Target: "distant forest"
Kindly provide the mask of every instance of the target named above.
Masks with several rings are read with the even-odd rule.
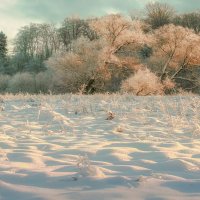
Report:
[[[0,34],[0,92],[23,93],[77,93],[86,94],[112,92],[130,93],[137,95],[167,95],[191,92],[200,94],[200,11],[188,13],[178,13],[169,4],[157,3],[148,3],[140,15],[133,12],[126,16],[119,14],[108,15],[97,18],[83,19],[76,17],[71,17],[67,18],[61,23],[59,27],[52,24],[44,23],[40,24],[32,23],[20,29],[13,42],[13,48],[12,53],[8,53],[7,37],[2,31]]]

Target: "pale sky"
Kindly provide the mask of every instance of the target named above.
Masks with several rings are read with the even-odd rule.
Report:
[[[124,13],[128,13],[134,10],[142,10],[147,2],[151,0],[0,0],[0,30],[7,34],[8,38],[13,39],[19,29],[19,28],[30,23],[31,22],[35,23],[40,22],[52,22],[57,23],[63,21],[65,17],[76,15],[83,17],[88,17],[99,16],[111,13],[119,12]],[[179,12],[187,12],[194,11],[200,8],[200,0],[159,0],[157,1],[168,3],[172,6]]]

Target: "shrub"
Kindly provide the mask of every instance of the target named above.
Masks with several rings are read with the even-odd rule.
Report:
[[[8,84],[10,79],[10,76],[8,75],[0,75],[0,92],[6,92],[7,88],[8,88]]]
[[[51,69],[53,70],[53,77],[55,81],[56,90],[62,92],[78,92],[80,88],[84,85],[87,85],[89,81],[93,78],[94,74],[96,74],[96,71],[98,64],[99,49],[101,49],[101,44],[97,41],[90,41],[82,37],[72,43],[70,47],[74,50],[71,52],[65,52],[58,54],[56,54],[50,58],[47,62],[47,66]]]
[[[82,69],[82,63],[80,57],[76,54],[67,52],[59,55],[55,55],[49,59],[48,64],[54,71],[54,78],[56,82],[57,91],[58,90],[59,90],[63,92],[74,92],[78,90],[78,89],[81,85],[81,81],[83,74],[84,71],[86,71]]]
[[[53,90],[54,84],[54,82],[51,71],[49,70],[48,70],[44,72],[39,72],[41,73],[37,74],[35,78],[36,82],[36,91],[37,93],[41,92],[42,93],[46,93]]]
[[[149,70],[150,69],[144,68],[146,69],[140,69],[132,76],[126,80],[122,82],[121,90],[124,92],[132,93],[136,95],[146,96],[147,95],[162,95],[164,92],[164,88],[159,79],[154,73]]]
[[[35,81],[34,76],[29,73],[17,73],[17,74],[13,76],[11,80],[10,79],[9,84],[8,91],[14,93],[20,93],[18,92],[27,93],[34,93],[35,91]]]

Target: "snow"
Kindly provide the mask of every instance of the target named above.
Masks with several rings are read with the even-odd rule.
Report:
[[[56,200],[116,200],[120,199],[127,200],[137,199],[152,200],[166,200],[170,199],[193,200],[199,200],[200,196],[200,96],[135,97],[130,95],[109,94],[88,96],[71,94],[55,96],[51,95],[16,95],[8,95],[0,96],[0,200]]]

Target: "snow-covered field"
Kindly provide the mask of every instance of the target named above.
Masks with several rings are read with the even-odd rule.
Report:
[[[21,95],[15,96],[0,96],[0,200],[7,200],[134,200],[165,200],[169,199],[184,200],[200,200],[200,97],[196,96],[156,97],[137,97],[126,95],[104,95],[84,96],[80,95],[46,96],[25,96]]]

